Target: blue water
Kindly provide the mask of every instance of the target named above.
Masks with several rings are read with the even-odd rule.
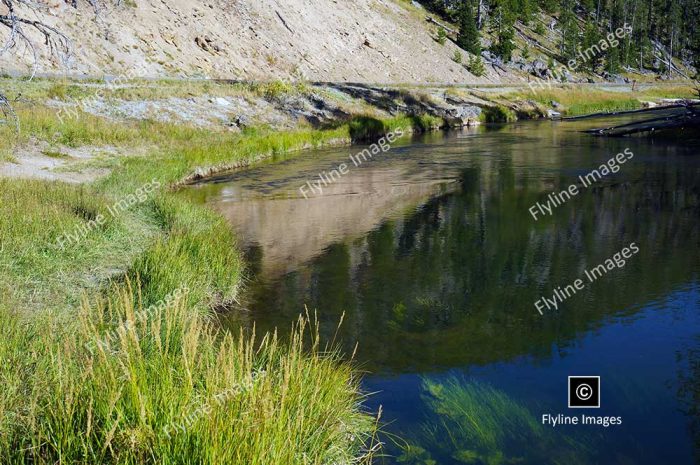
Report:
[[[632,316],[611,317],[602,328],[580,334],[564,348],[553,343],[549,356],[535,359],[525,356],[506,362],[452,369],[441,373],[400,375],[388,377],[370,375],[365,380],[365,389],[376,394],[370,397],[369,406],[376,411],[382,406],[384,419],[388,424],[386,431],[402,436],[431,419],[431,414],[415,407],[422,404],[422,382],[427,378],[437,382],[455,376],[470,381],[485,382],[504,392],[526,407],[538,418],[545,413],[577,414],[582,412],[567,408],[567,376],[572,375],[601,375],[601,408],[584,414],[623,417],[623,424],[603,428],[599,426],[557,426],[554,431],[572,435],[591,434],[596,459],[601,463],[629,463],[670,464],[693,463],[694,443],[686,412],[693,401],[679,394],[683,386],[683,375],[689,368],[688,356],[700,346],[700,287],[697,282],[691,282],[661,299],[649,302],[634,311]],[[386,440],[391,447],[391,439],[387,436]]]
[[[700,454],[700,141],[689,138],[598,138],[578,132],[591,122],[526,123],[402,140],[390,151],[357,168],[315,197],[304,199],[297,189],[307,180],[345,160],[360,147],[324,150],[225,177],[191,192],[226,215],[240,238],[251,271],[243,307],[230,313],[230,325],[285,330],[306,308],[317,314],[323,339],[335,341],[365,372],[366,410],[382,414],[384,454],[376,463],[409,465],[508,464],[693,464]],[[528,209],[628,148],[635,157],[549,214],[534,220]],[[633,242],[640,251],[553,309],[539,315],[533,303],[585,274]],[[571,375],[601,376],[601,408],[581,410],[567,408],[567,377]],[[578,425],[553,428],[541,422],[543,413],[622,417],[621,426]]]

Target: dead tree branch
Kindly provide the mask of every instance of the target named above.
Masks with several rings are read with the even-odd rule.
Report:
[[[38,53],[36,45],[30,36],[29,30],[39,34],[50,56],[58,58],[62,64],[66,65],[72,53],[72,43],[69,37],[59,29],[33,17],[40,17],[34,14],[30,19],[28,12],[38,13],[48,9],[47,5],[31,0],[0,0],[0,31],[5,30],[8,34],[0,46],[0,56],[21,44],[25,45],[32,55],[32,70],[29,80],[35,76],[38,65]],[[18,136],[19,133],[19,121],[8,98],[0,91],[0,125],[11,125]],[[97,16],[101,10],[101,0],[85,0],[94,10]],[[79,0],[66,0],[72,7],[77,8]],[[118,6],[122,0],[116,0]]]

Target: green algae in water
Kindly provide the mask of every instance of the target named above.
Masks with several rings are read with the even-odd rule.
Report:
[[[439,382],[423,378],[424,401],[429,411],[428,417],[417,436],[402,446],[402,452],[396,460],[400,463],[411,465],[451,464],[500,465],[526,463],[588,463],[591,456],[591,449],[584,439],[570,437],[559,430],[555,433],[541,424],[529,410],[506,394],[488,384],[455,376]]]

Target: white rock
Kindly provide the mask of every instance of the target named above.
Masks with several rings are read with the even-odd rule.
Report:
[[[220,97],[218,97],[214,99],[214,103],[215,103],[221,106],[227,106],[231,105],[231,101],[230,103],[227,99]]]

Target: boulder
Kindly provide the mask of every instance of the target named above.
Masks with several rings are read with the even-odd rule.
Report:
[[[464,106],[457,107],[451,110],[450,112],[453,117],[465,119],[468,118],[478,118],[482,112],[481,108],[473,105],[462,105]]]
[[[479,117],[482,111],[479,107],[472,105],[460,105],[446,110],[446,116],[444,117],[449,126],[456,127],[473,126],[479,124]]]
[[[542,60],[536,59],[530,64],[529,69],[530,74],[543,79],[548,77],[551,73],[546,64]]]
[[[250,126],[250,120],[247,116],[243,115],[238,115],[233,121],[235,125],[242,129],[246,128],[246,127]]]

